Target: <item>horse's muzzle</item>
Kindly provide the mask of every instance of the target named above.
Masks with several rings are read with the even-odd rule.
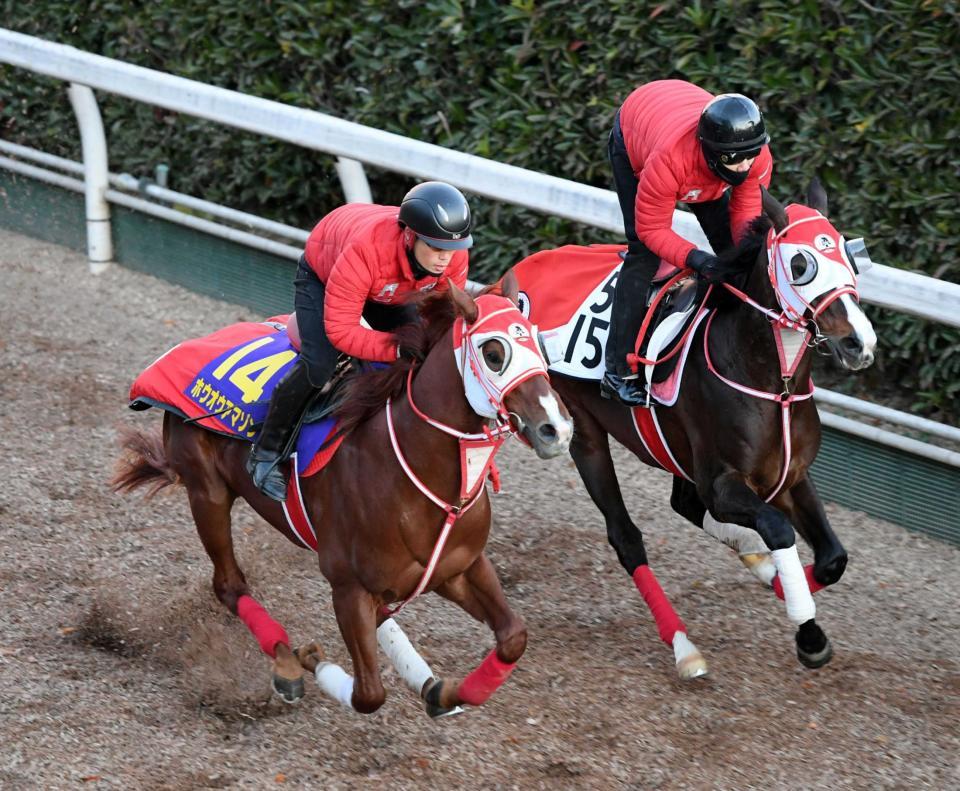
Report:
[[[831,345],[838,361],[844,368],[854,371],[862,370],[870,366],[874,360],[874,353],[872,349],[867,349],[858,334],[851,334],[840,339]]]
[[[562,419],[558,421],[545,420],[533,426],[528,424],[524,428],[522,433],[541,459],[553,458],[567,451],[572,437],[572,422],[568,419]]]

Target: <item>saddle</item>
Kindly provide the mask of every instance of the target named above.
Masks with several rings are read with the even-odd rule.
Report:
[[[662,261],[647,296],[644,318],[634,346],[638,350],[636,367],[643,364],[643,360],[662,361],[656,364],[646,363],[644,367],[648,384],[660,383],[669,378],[675,369],[680,356],[676,351],[685,338],[685,331],[698,313],[707,291],[701,282],[688,278],[675,280],[681,271],[670,264]]]
[[[535,253],[517,264],[512,270],[520,283],[520,309],[538,326],[551,371],[577,379],[600,381],[605,370],[603,361],[614,292],[626,246],[603,244],[585,246],[571,245]],[[662,263],[653,283],[641,335],[634,348],[640,350],[633,360],[638,369],[648,360],[663,360],[658,366],[648,366],[649,383],[657,383],[669,378],[686,354],[677,348],[683,339],[692,335],[686,331],[702,312],[698,309],[707,290],[684,278],[679,278],[680,270]],[[663,402],[659,393],[653,392],[654,397]]]

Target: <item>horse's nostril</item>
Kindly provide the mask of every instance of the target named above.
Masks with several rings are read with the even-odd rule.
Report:
[[[558,433],[555,427],[550,423],[543,423],[537,428],[537,432],[540,439],[546,442],[552,442],[557,441]]]
[[[841,345],[844,350],[851,353],[858,353],[862,351],[863,345],[859,338],[855,336],[847,336],[841,340]]]

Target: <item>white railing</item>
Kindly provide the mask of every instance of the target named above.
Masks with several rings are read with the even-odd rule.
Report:
[[[0,167],[86,194],[91,267],[98,272],[104,264],[104,223],[109,221],[109,201],[293,260],[299,256],[307,232],[135,179],[128,174],[112,175],[106,171],[106,148],[98,112],[89,86],[340,156],[337,167],[347,200],[371,201],[360,161],[420,177],[444,180],[479,194],[622,233],[622,218],[615,193],[408,139],[310,111],[244,95],[86,53],[0,28],[0,61],[71,82],[70,95],[83,131],[84,165],[0,140],[0,151],[83,176],[83,181],[0,155]],[[960,286],[876,264],[860,278],[860,292],[865,301],[960,327]],[[820,389],[817,401],[954,442],[960,437],[958,429]],[[820,410],[824,424],[960,468],[958,453]],[[293,246],[207,220],[128,194],[132,192],[184,206],[297,243]],[[690,213],[677,211],[673,227],[690,240],[706,247],[706,238]]]
[[[311,148],[342,158],[341,171],[351,168],[350,162],[362,162],[413,176],[447,181],[473,193],[584,223],[622,235],[623,229],[619,204],[613,192],[446,149],[312,111],[223,89],[150,69],[143,68],[0,28],[0,61],[71,82]],[[864,301],[960,327],[960,285],[878,264],[862,276],[860,291]],[[674,220],[675,230],[697,244],[707,245],[697,221],[688,212],[677,211]]]

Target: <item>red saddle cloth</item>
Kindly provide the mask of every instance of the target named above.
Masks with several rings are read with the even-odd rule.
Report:
[[[227,326],[207,336],[185,341],[172,348],[146,368],[132,384],[129,395],[132,409],[140,409],[155,406],[196,421],[202,427],[234,438],[253,441],[265,417],[272,390],[298,357],[286,331],[287,316],[278,316],[262,322],[243,322]],[[299,475],[308,476],[316,473],[331,459],[342,442],[342,436],[322,447],[335,430],[334,420],[330,419],[303,426],[297,441],[296,468]]]
[[[587,246],[568,245],[539,252],[519,262],[512,270],[518,279],[522,312],[540,328],[550,361],[550,370],[575,378],[597,380],[602,378],[604,371],[603,359],[615,286],[627,247],[623,245],[600,244]],[[671,265],[662,261],[655,280],[666,279],[679,271]]]

